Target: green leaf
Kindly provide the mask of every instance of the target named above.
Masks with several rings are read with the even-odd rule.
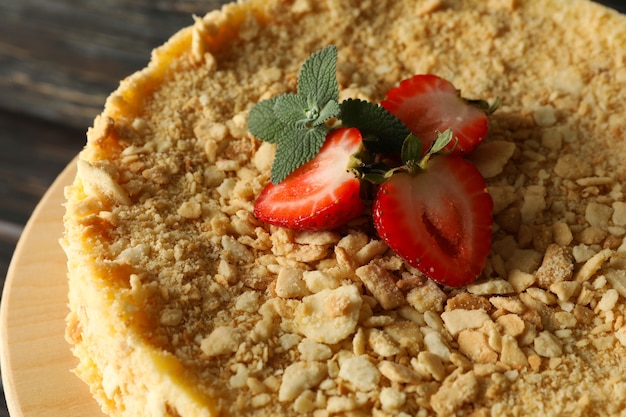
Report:
[[[319,108],[323,108],[331,100],[338,102],[339,91],[336,73],[337,47],[331,45],[312,54],[304,63],[299,74],[298,83],[298,95],[313,99],[317,104]]]
[[[425,169],[428,163],[432,156],[444,150],[444,148],[454,140],[455,140],[453,133],[451,129],[448,129],[442,133],[437,131],[437,137],[435,140],[427,150],[421,160],[418,164],[419,168]],[[411,169],[414,167],[410,167]]]
[[[419,138],[413,134],[409,134],[406,138],[403,144],[401,154],[401,158],[404,165],[410,162],[415,162],[420,160],[422,156],[422,144]]]
[[[339,106],[336,102],[331,100],[321,109],[315,104],[298,94],[286,94],[278,96],[273,109],[276,116],[283,124],[293,126],[300,128],[308,128],[320,125],[324,123],[331,118],[337,116],[340,110]]]
[[[338,103],[334,100],[330,100],[324,106],[321,110],[317,119],[313,123],[314,127],[321,124],[324,123],[330,119],[339,115],[340,111],[340,107]]]
[[[309,122],[306,115],[308,109],[307,108],[308,104],[305,98],[296,94],[284,94],[277,97],[274,107],[274,112],[276,116],[284,125],[292,127],[304,127]]]
[[[344,126],[358,128],[362,133],[366,147],[372,152],[390,154],[400,153],[405,139],[411,132],[401,121],[390,113],[383,106],[357,99],[347,99],[340,104],[341,111],[340,116],[342,122]]]
[[[437,131],[437,137],[428,150],[428,153],[433,154],[437,153],[444,149],[454,138],[453,133],[451,129],[447,129],[442,133]]]
[[[255,136],[265,141],[276,144],[278,136],[281,134],[284,128],[284,124],[276,117],[274,109],[278,96],[257,103],[250,111],[248,119],[248,130]]]
[[[284,180],[288,175],[310,160],[318,153],[326,138],[327,130],[323,125],[318,127],[302,129],[294,128],[286,131],[280,139],[280,144],[277,149],[275,157],[270,174],[270,179],[272,183],[277,184]]]
[[[298,92],[279,95],[271,99],[262,101],[252,108],[249,115],[248,128],[253,135],[278,146],[270,175],[272,183],[278,183],[297,168],[311,159],[318,153],[325,140],[328,129],[325,122],[339,115],[340,109],[338,102],[339,93],[336,72],[337,49],[333,45],[314,53],[303,65],[298,78]]]

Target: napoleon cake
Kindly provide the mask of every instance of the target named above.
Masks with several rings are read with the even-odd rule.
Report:
[[[154,51],[149,66],[123,80],[89,130],[87,144],[78,157],[76,178],[66,189],[65,233],[61,243],[68,257],[69,297],[66,337],[78,362],[74,372],[89,385],[92,395],[107,415],[133,417],[341,415],[406,416],[622,416],[626,407],[626,199],[626,17],[586,0],[377,0],[252,0],[227,5],[200,18]],[[298,96],[302,65],[320,51],[335,51],[331,69],[338,91],[331,107],[345,103],[370,103],[378,109],[402,80],[428,73],[451,83],[464,97],[483,100],[496,110],[488,115],[488,134],[473,151],[459,157],[480,172],[488,198],[489,235],[475,242],[488,245],[477,273],[464,283],[436,279],[394,245],[372,223],[377,210],[368,205],[344,222],[299,229],[267,223],[254,213],[258,198],[270,182],[278,146],[251,133],[249,116],[257,104],[282,95]],[[332,116],[306,125],[328,128],[338,112],[320,108]],[[465,216],[455,205],[449,213]]]

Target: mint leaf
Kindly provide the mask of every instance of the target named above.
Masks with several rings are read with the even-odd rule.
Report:
[[[401,152],[404,141],[411,132],[401,121],[390,113],[383,106],[357,99],[347,99],[340,104],[341,111],[340,118],[344,126],[358,128],[362,133],[366,147],[371,151],[376,153],[393,154]]]
[[[314,157],[319,151],[325,141],[327,130],[324,125],[312,128],[294,128],[285,130],[279,141],[280,145],[278,146],[273,164],[271,168],[270,179],[272,183],[277,184],[281,182],[291,173]]]
[[[274,111],[277,118],[285,125],[304,129],[309,122],[307,117],[308,105],[306,98],[296,94],[285,94],[277,97],[274,106]]]
[[[299,74],[298,83],[298,95],[311,99],[316,103],[319,108],[323,108],[331,99],[338,103],[339,91],[336,73],[337,47],[331,45],[311,55],[304,63]]]
[[[248,121],[248,129],[256,137],[277,145],[276,155],[271,169],[270,178],[273,183],[281,182],[285,177],[317,154],[325,140],[329,127],[324,123],[340,114],[340,107],[338,101],[339,93],[336,72],[337,49],[332,45],[315,53],[304,62],[298,80],[298,92],[280,95],[257,103],[250,111]]]
[[[339,106],[334,100],[328,101],[322,109],[317,104],[297,94],[285,94],[277,97],[273,109],[276,116],[283,124],[294,126],[301,128],[311,128],[322,124],[331,118],[337,116],[340,110]]]
[[[277,96],[257,103],[250,111],[248,119],[248,130],[254,135],[265,141],[276,144],[278,140],[277,138],[282,132],[284,128],[284,124],[276,117],[274,109],[277,100],[279,96]]]
[[[319,113],[318,117],[313,123],[314,126],[324,123],[330,119],[339,115],[340,111],[340,105],[336,101],[332,100],[326,103]]]

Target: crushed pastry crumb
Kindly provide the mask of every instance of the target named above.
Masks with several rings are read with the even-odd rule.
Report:
[[[70,309],[67,334],[81,363],[76,371],[89,384],[106,413],[117,416],[256,415],[336,415],[415,416],[616,415],[626,407],[626,264],[625,141],[626,95],[623,65],[626,19],[589,2],[525,1],[275,1],[246,1],[209,14],[156,51],[150,67],[124,81],[90,131],[75,183],[67,189],[65,249],[69,257]],[[295,89],[298,67],[311,52],[331,42],[338,47],[341,96],[380,101],[391,86],[414,73],[435,72],[461,88],[465,97],[502,97],[502,107],[491,116],[489,137],[473,158],[486,179],[494,201],[493,247],[484,271],[474,284],[455,289],[440,286],[422,277],[373,235],[370,224],[360,218],[335,231],[296,232],[260,224],[252,214],[253,201],[267,182],[275,146],[259,142],[246,131],[247,113],[256,101]]]

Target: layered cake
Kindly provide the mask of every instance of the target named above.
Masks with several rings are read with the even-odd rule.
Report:
[[[63,246],[68,258],[69,296],[66,337],[78,361],[75,370],[108,416],[137,417],[329,415],[418,416],[623,415],[626,408],[626,190],[626,17],[586,0],[378,0],[252,0],[227,5],[200,18],[155,50],[147,67],[123,80],[89,130],[87,144],[79,156],[76,179],[68,186]],[[483,177],[481,218],[488,230],[462,251],[486,244],[486,251],[474,265],[454,264],[442,275],[402,251],[403,238],[391,239],[376,215],[389,216],[394,204],[371,203],[379,184],[358,195],[362,206],[341,222],[328,220],[307,228],[267,220],[256,211],[259,197],[274,179],[274,160],[287,151],[251,132],[250,115],[274,97],[299,93],[302,64],[321,51],[335,50],[337,60],[325,68],[336,80],[338,92],[332,104],[367,102],[379,109],[403,80],[425,73],[448,81],[467,98],[484,100],[495,111],[488,114],[488,133],[472,151],[455,155]],[[318,122],[308,111],[305,125],[345,133],[338,111]],[[455,232],[440,238],[444,255],[456,259],[454,239],[467,240]],[[439,167],[462,143],[453,136],[451,146],[429,161]],[[464,218],[465,213],[452,203],[448,214],[432,214]],[[427,215],[427,229],[440,227]]]

